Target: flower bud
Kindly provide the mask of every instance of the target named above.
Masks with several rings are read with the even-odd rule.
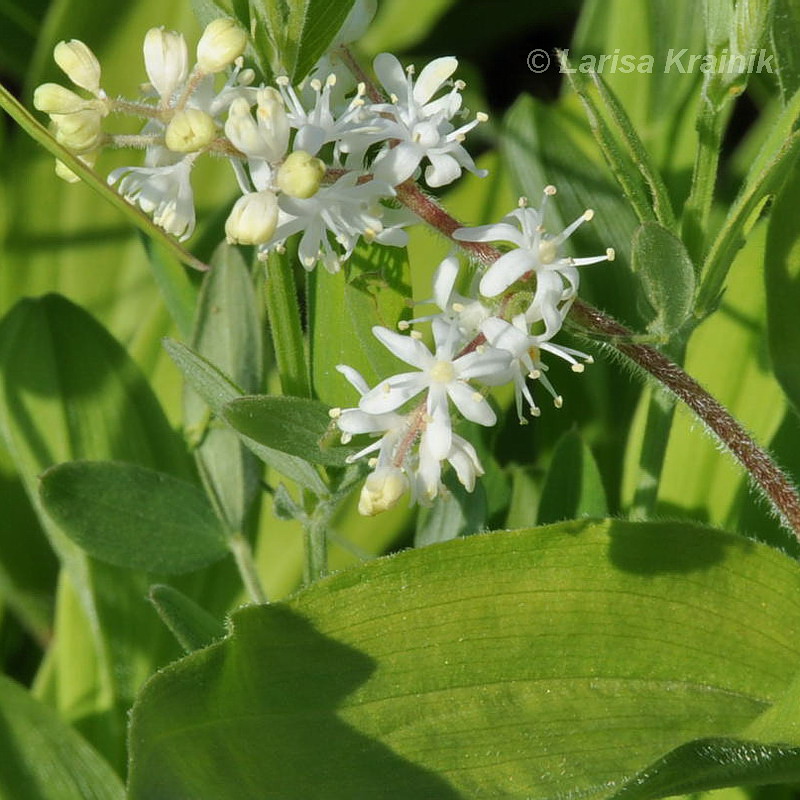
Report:
[[[266,243],[273,235],[277,226],[278,216],[278,208],[276,196],[267,190],[245,194],[237,200],[225,224],[226,239],[231,244],[256,245]]]
[[[91,108],[91,103],[70,89],[54,83],[46,83],[36,87],[33,97],[34,108],[48,114],[68,114]]]
[[[269,143],[272,153],[268,161],[277,161],[284,155],[288,147],[290,129],[290,125],[283,99],[278,91],[270,86],[257,91],[257,114],[258,123]]]
[[[323,162],[304,151],[300,150],[290,154],[279,168],[276,179],[277,185],[283,193],[296,198],[305,199],[314,195],[318,190],[326,169]]]
[[[143,51],[146,71],[150,82],[162,99],[169,100],[176,91],[187,78],[188,72],[188,53],[185,39],[181,34],[160,28],[150,28],[144,37]]]
[[[90,109],[67,114],[51,114],[53,132],[57,141],[65,147],[77,153],[84,153],[88,151],[97,149],[102,143],[101,114],[96,110]]]
[[[409,488],[408,479],[402,471],[395,467],[380,467],[368,476],[360,495],[358,509],[359,513],[365,516],[374,516],[393,507]]]
[[[61,160],[55,159],[55,172],[58,177],[68,183],[74,184],[80,181],[80,177],[61,161]],[[79,156],[80,160],[90,167],[93,167],[97,159],[98,151],[94,150]]]
[[[186,153],[194,152],[201,149],[209,144],[216,138],[217,132],[216,126],[211,116],[205,112],[194,108],[189,108],[184,110],[176,112],[167,126],[165,133],[165,143],[167,148],[173,152]]]
[[[54,49],[54,60],[71,81],[76,85],[98,96],[100,90],[99,85],[101,72],[99,63],[95,55],[83,42],[73,39],[68,42],[64,41],[58,43]]]
[[[245,31],[233,20],[229,18],[218,18],[207,25],[197,46],[197,62],[200,69],[206,73],[216,73],[222,71],[243,54],[247,43],[247,36]]]

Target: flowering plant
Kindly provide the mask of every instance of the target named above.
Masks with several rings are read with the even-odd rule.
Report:
[[[555,104],[521,96],[501,119],[466,107],[504,109],[496,97],[464,82],[458,58],[396,56],[400,2],[260,0],[248,3],[197,2],[198,28],[152,17],[124,52],[100,54],[101,32],[47,42],[61,76],[31,69],[33,113],[2,88],[0,104],[57,162],[31,182],[43,159],[9,161],[8,263],[1,275],[11,298],[45,289],[62,292],[14,304],[0,323],[0,424],[10,484],[23,488],[8,505],[31,535],[0,557],[0,588],[39,661],[27,676],[31,691],[3,679],[0,696],[15,713],[6,745],[14,796],[86,797],[137,798],[558,796],[568,793],[649,798],[718,786],[794,780],[798,767],[793,659],[800,504],[795,482],[796,334],[792,325],[798,101],[774,2],[707,3],[703,35],[656,25],[667,6],[636,2],[660,52],[679,44],[745,54],[769,39],[781,68],[776,83],[759,86],[773,129],[753,125],[736,154],[723,147],[735,98],[749,89],[747,73],[591,75],[559,57],[568,86]],[[41,217],[25,213],[34,198],[76,240],[37,262]],[[587,2],[571,52],[591,50],[590,20],[616,20],[610,8]],[[38,729],[46,731],[47,768],[37,765]],[[27,582],[22,555],[41,564],[38,581]],[[70,213],[99,232],[81,242]],[[719,170],[742,186],[727,203]],[[121,218],[143,231],[139,240],[119,231]],[[717,376],[720,347],[736,355]]]

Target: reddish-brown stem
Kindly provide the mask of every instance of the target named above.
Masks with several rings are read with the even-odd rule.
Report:
[[[634,335],[628,328],[587,303],[577,299],[573,304],[571,314],[587,332],[607,338],[613,347],[652,376],[692,410],[747,471],[755,485],[762,490],[783,523],[800,539],[800,497],[797,490],[765,450],[761,448],[736,419],[693,378],[654,347],[630,342]],[[489,244],[454,240],[453,233],[462,225],[436,202],[410,180],[396,188],[398,198],[426,222],[452,240],[474,257],[484,263],[492,263],[502,254]]]

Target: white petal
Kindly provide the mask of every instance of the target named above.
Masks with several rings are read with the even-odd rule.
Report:
[[[520,247],[524,245],[524,238],[518,227],[508,223],[501,222],[482,226],[458,228],[453,234],[453,238],[459,241],[484,242],[510,242]]]
[[[357,408],[344,409],[336,421],[337,426],[341,431],[352,434],[374,433],[388,430],[396,419],[400,419],[398,415],[391,412],[384,414],[371,414]]]
[[[319,150],[325,142],[327,137],[326,132],[323,128],[313,125],[305,125],[298,130],[293,145],[293,151],[301,150],[307,152],[312,155],[316,155]]]
[[[382,414],[395,410],[426,388],[428,384],[427,377],[422,373],[402,373],[386,379],[380,383],[369,392],[363,396],[359,403],[360,408],[370,414]]]
[[[369,386],[359,371],[348,365],[341,364],[336,366],[336,370],[345,377],[348,381],[356,390],[362,396],[369,391]]]
[[[481,294],[487,297],[495,297],[504,291],[527,272],[535,269],[538,264],[538,259],[531,251],[524,249],[516,249],[504,254],[491,265],[481,280],[479,288]]]
[[[412,176],[425,154],[423,149],[419,145],[408,142],[402,142],[393,148],[385,152],[373,165],[373,173],[375,177],[388,183],[392,186],[399,185]]]
[[[481,326],[481,331],[492,346],[510,352],[513,356],[518,357],[529,349],[531,342],[530,337],[515,326],[497,317],[492,317],[484,321]]]
[[[392,353],[406,363],[416,367],[421,370],[425,370],[433,363],[434,359],[427,347],[420,341],[407,335],[403,335],[380,326],[373,326],[372,331],[374,336]]]
[[[483,475],[484,471],[474,448],[471,443],[454,433],[451,451],[448,457],[448,461],[453,467],[461,484],[471,493],[474,489],[476,477]]]
[[[448,307],[455,285],[459,270],[459,260],[454,256],[448,256],[439,264],[434,274],[432,282],[433,290],[433,298],[435,303],[440,309],[444,310]]]
[[[473,351],[456,360],[454,364],[460,378],[465,379],[475,378],[484,381],[504,375],[510,365],[511,355],[508,351],[492,347],[488,347],[482,352]]]
[[[457,59],[453,57],[440,57],[426,65],[420,73],[414,85],[413,94],[414,100],[421,105],[426,104],[456,70],[458,65]]]
[[[485,426],[493,426],[496,422],[496,415],[484,397],[483,397],[467,384],[455,381],[447,385],[447,393],[462,415],[469,420]]]
[[[382,53],[375,57],[373,64],[373,68],[380,82],[388,93],[395,95],[401,99],[405,98],[407,91],[407,81],[405,72],[399,60],[393,55],[389,53]]]
[[[437,154],[429,152],[428,157],[432,164],[425,169],[425,180],[429,187],[435,188],[447,185],[456,180],[461,174],[462,168],[456,159],[447,154]]]
[[[437,384],[430,387],[427,400],[427,411],[431,419],[426,428],[431,455],[438,460],[445,459],[450,450],[452,441],[452,431],[447,396],[448,392],[443,384]]]

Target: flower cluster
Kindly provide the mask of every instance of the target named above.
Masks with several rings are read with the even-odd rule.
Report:
[[[224,226],[228,242],[255,246],[261,257],[296,235],[299,262],[309,271],[319,262],[331,272],[338,271],[360,240],[402,247],[408,241],[404,228],[418,218],[398,201],[397,186],[417,177],[433,188],[449,185],[466,170],[483,177],[463,145],[466,135],[487,116],[480,113],[467,120],[462,105],[463,82],[452,80],[458,62],[452,57],[437,58],[417,73],[388,52],[378,55],[373,66],[380,86],[368,86],[338,72],[331,56],[326,56],[299,87],[280,76],[273,86],[256,84],[255,72],[244,65],[247,36],[235,21],[221,17],[205,27],[191,66],[183,35],[154,27],[144,37],[144,66],[149,80],[142,97],[132,100],[110,98],[101,88],[100,64],[86,45],[75,40],[57,45],[54,58],[75,86],[87,95],[50,83],[37,88],[33,102],[49,115],[56,138],[90,164],[104,146],[143,148],[145,165],[114,169],[107,180],[168,232],[184,240],[195,230],[195,213],[191,176],[196,160],[206,153],[228,159],[240,191]],[[545,232],[545,204],[557,190],[547,186],[538,210],[521,200],[518,208],[495,224],[456,229],[451,238],[469,248],[498,243],[497,257],[463,294],[457,289],[460,267],[456,256],[445,257],[435,273],[430,301],[438,310],[435,314],[399,324],[400,332],[375,326],[376,339],[411,368],[369,387],[357,370],[343,364],[338,369],[360,395],[357,407],[330,411],[344,442],[363,434],[374,440],[350,458],[352,462],[368,455],[373,468],[362,489],[359,510],[369,516],[390,508],[409,490],[413,500],[427,505],[443,491],[442,471],[446,461],[469,492],[483,471],[475,446],[453,429],[459,417],[487,427],[498,421],[488,395],[491,386],[513,385],[519,421],[541,414],[531,384],[540,384],[559,408],[563,401],[548,378],[544,354],[560,357],[579,373],[592,357],[553,342],[579,290],[579,267],[614,258],[613,250],[589,259],[561,255],[562,245],[578,227],[593,217],[589,210],[555,236]],[[103,119],[110,114],[129,114],[146,122],[135,135],[104,134]],[[335,41],[341,42],[368,21],[374,2],[359,0]],[[424,345],[421,331],[409,327],[430,321],[432,347]],[[69,180],[74,177],[61,166],[58,173]]]
[[[375,59],[375,69],[387,96],[379,102],[368,99],[364,83],[349,88],[336,72],[320,73],[331,64],[327,57],[302,85],[294,88],[287,77],[279,77],[273,86],[255,85],[255,72],[244,67],[247,33],[232,19],[220,18],[208,24],[198,44],[194,66],[190,66],[186,41],[181,34],[154,27],[146,33],[144,44],[144,66],[149,80],[143,97],[132,100],[110,98],[100,87],[100,66],[95,56],[82,41],[61,42],[55,49],[56,60],[76,86],[92,94],[90,99],[52,83],[37,88],[33,104],[51,116],[54,133],[61,143],[92,165],[103,146],[143,148],[145,165],[117,168],[107,177],[129,201],[136,204],[162,228],[184,241],[196,228],[191,173],[198,158],[207,153],[228,159],[242,196],[236,200],[224,226],[228,242],[256,246],[260,256],[283,247],[287,238],[298,235],[300,263],[309,271],[320,261],[331,272],[338,271],[360,240],[404,247],[408,238],[403,228],[416,219],[410,212],[393,206],[395,187],[422,171],[429,186],[439,187],[454,181],[464,168],[480,174],[462,143],[466,133],[486,117],[483,113],[459,126],[453,120],[462,115],[461,82],[450,80],[458,64],[454,58],[438,58],[426,66],[414,81],[414,68],[403,69],[397,58],[384,52]],[[109,136],[102,131],[103,118],[114,112],[146,120],[138,134]],[[368,3],[357,3],[342,31],[353,29]],[[59,166],[61,177],[75,177]]]
[[[541,415],[527,380],[541,383],[559,409],[564,402],[547,377],[541,354],[550,353],[569,363],[573,371],[581,372],[592,357],[551,341],[560,328],[579,287],[578,267],[613,259],[613,249],[602,256],[578,259],[562,256],[558,249],[574,230],[593,215],[588,211],[557,235],[547,236],[543,224],[544,203],[535,211],[522,199],[518,208],[497,224],[456,230],[454,239],[464,242],[507,242],[514,246],[498,258],[476,281],[477,285],[466,297],[455,290],[460,266],[455,256],[445,258],[434,275],[432,301],[440,312],[411,322],[432,322],[433,350],[425,346],[417,329],[406,336],[379,326],[372,329],[375,336],[389,351],[416,370],[388,377],[370,390],[361,375],[344,364],[338,368],[360,394],[358,407],[331,410],[345,443],[358,433],[380,437],[350,458],[354,461],[376,452],[371,462],[373,469],[362,491],[358,510],[367,516],[389,509],[409,489],[414,500],[427,505],[442,491],[442,462],[449,462],[463,486],[470,492],[483,471],[474,446],[453,431],[453,410],[461,417],[484,426],[495,425],[497,417],[486,397],[488,387],[512,383],[520,422],[526,422],[523,410],[526,404],[532,417]],[[545,188],[545,200],[556,192],[554,187]],[[403,322],[400,329],[408,329],[411,323]]]

